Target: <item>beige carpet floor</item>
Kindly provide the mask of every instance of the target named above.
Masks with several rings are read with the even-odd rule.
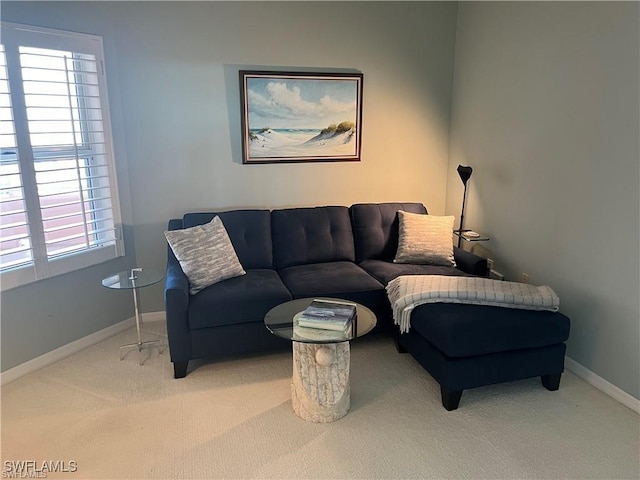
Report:
[[[351,412],[333,424],[313,424],[302,421],[292,413],[290,398],[291,353],[285,353],[202,364],[184,379],[174,381],[168,353],[152,356],[143,367],[137,364],[136,351],[119,362],[117,346],[134,340],[133,329],[2,387],[2,462],[5,478],[8,466],[22,460],[76,462],[76,472],[50,473],[47,478],[93,479],[191,478],[270,479],[344,478],[349,479],[563,479],[640,479],[640,416],[567,371],[563,376],[560,391],[548,392],[536,378],[465,391],[459,409],[449,413],[441,407],[438,384],[408,355],[398,355],[390,339],[376,336],[353,343],[351,354]]]

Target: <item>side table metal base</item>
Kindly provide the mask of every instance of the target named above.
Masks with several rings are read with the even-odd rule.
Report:
[[[141,327],[141,333],[145,333],[153,336],[158,338],[158,340],[152,340],[158,343],[158,351],[161,355],[168,346],[168,338],[166,333],[160,333],[149,330]],[[143,323],[141,319],[141,325],[144,325],[144,321]]]
[[[120,360],[122,361],[131,350],[137,349],[140,354],[145,350],[149,351],[155,348],[158,348],[160,354],[162,354],[164,347],[160,341],[156,340],[149,341],[139,342],[120,346]],[[142,358],[142,356],[140,357],[139,364],[141,366],[150,358],[151,354],[149,353],[146,357]]]

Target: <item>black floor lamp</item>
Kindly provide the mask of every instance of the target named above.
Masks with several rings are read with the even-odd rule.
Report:
[[[469,166],[458,165],[457,171],[463,183],[464,187],[463,199],[462,206],[462,210],[460,218],[460,222],[458,240],[458,247],[462,247],[461,246],[463,227],[464,215],[466,202],[467,190],[467,183],[472,174],[473,168]]]

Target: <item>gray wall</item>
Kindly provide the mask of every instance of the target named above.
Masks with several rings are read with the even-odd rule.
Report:
[[[459,215],[463,187],[455,171],[457,164],[470,164],[475,168],[469,186],[465,225],[492,236],[486,252],[509,279],[519,279],[520,272],[528,272],[532,283],[552,285],[561,298],[561,309],[573,319],[568,356],[635,397],[640,398],[639,223],[640,217],[639,84],[640,39],[638,3],[466,2],[459,6],[456,48],[451,142],[446,211]]]
[[[422,201],[435,215],[444,213],[449,140],[450,106],[457,4],[410,2],[220,2],[2,2],[2,20],[97,34],[103,36],[119,173],[126,177],[120,184],[121,200],[131,208],[125,214],[135,249],[130,248],[130,258],[6,292],[2,296],[2,370],[7,369],[132,315],[128,299],[100,287],[101,277],[132,264],[164,270],[166,249],[163,233],[168,219],[189,211],[243,207],[276,207],[387,201]],[[355,69],[364,73],[362,162],[242,166],[241,162],[238,70],[244,68],[269,69]],[[162,287],[142,290],[144,311],[163,311]]]

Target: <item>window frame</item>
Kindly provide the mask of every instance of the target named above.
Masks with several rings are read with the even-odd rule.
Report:
[[[115,160],[102,37],[95,35],[79,33],[2,21],[2,42],[5,51],[12,116],[16,142],[17,159],[27,213],[28,232],[31,244],[32,260],[28,263],[0,271],[0,292],[39,280],[67,273],[120,257],[125,255]],[[31,145],[22,75],[22,68],[19,59],[19,47],[31,47],[93,55],[96,60],[98,94],[104,139],[104,165],[92,166],[97,169],[106,169],[114,236],[111,244],[95,246],[69,253],[55,256],[48,255],[44,237],[44,227],[36,177],[38,154],[44,148]],[[87,131],[81,127],[80,132],[84,142]],[[92,121],[81,117],[78,121],[82,123]],[[92,225],[84,216],[84,225]],[[95,181],[96,176],[90,176],[87,181]],[[81,168],[93,168],[89,165]],[[78,146],[86,148],[86,144]]]

